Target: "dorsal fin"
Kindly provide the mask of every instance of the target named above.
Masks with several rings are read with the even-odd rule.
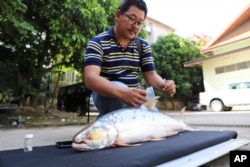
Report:
[[[184,121],[184,113],[186,110],[187,106],[186,106],[182,108],[180,112],[180,119],[183,123]]]
[[[149,109],[152,110],[153,110],[153,109],[158,101],[158,100],[160,97],[161,96],[156,96],[151,99],[145,102],[143,105],[144,106]]]

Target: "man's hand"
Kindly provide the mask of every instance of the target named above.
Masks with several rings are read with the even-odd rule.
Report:
[[[168,80],[164,79],[163,82],[163,86],[162,91],[167,94],[167,95],[172,96],[176,93],[176,86],[174,81],[172,80]]]
[[[123,101],[127,104],[131,106],[135,107],[142,104],[147,100],[146,98],[147,94],[145,90],[134,88],[127,88],[125,93],[124,93],[122,97],[122,101]]]

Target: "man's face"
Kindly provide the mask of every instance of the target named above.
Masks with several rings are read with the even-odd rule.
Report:
[[[119,11],[116,12],[116,24],[119,35],[120,36],[123,38],[130,39],[134,38],[140,31],[141,27],[143,26],[145,14],[144,11],[141,10],[134,6],[132,6],[124,13],[122,13]]]

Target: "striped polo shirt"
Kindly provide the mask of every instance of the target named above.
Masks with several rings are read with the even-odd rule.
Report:
[[[106,78],[111,81],[119,81],[124,83],[130,87],[139,87],[139,70],[141,69],[142,72],[145,72],[155,70],[155,66],[153,60],[151,49],[148,43],[144,40],[140,38],[142,46],[143,53],[144,54],[140,56],[138,52],[136,43],[135,38],[129,42],[127,49],[123,48],[119,41],[116,39],[113,26],[109,30],[102,33],[92,38],[88,44],[87,48],[84,62],[84,66],[93,65],[100,66],[101,70],[101,74],[100,75]]]

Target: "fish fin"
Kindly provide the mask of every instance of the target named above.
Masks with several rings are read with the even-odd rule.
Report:
[[[148,141],[158,141],[165,140],[167,138],[152,138]]]
[[[186,106],[182,108],[180,112],[180,121],[184,123],[184,113],[186,110],[187,106]],[[186,125],[183,130],[190,131],[195,131],[195,129],[187,125]]]
[[[182,108],[180,112],[180,119],[183,123],[184,121],[184,113],[186,110],[187,106],[186,106]]]
[[[174,131],[167,136],[175,136],[179,134],[179,131]]]
[[[129,144],[116,142],[116,143],[113,144],[113,146],[127,147],[130,146],[128,147],[133,146],[139,146],[141,144]]]
[[[167,138],[163,138],[151,137],[152,138],[148,141],[160,141],[165,139]],[[165,137],[170,136],[175,136],[179,134],[179,131],[174,131],[172,132]]]
[[[143,106],[144,106],[149,109],[152,110],[153,110],[155,106],[158,101],[158,100],[160,97],[161,96],[156,96],[152,98],[144,103]]]

